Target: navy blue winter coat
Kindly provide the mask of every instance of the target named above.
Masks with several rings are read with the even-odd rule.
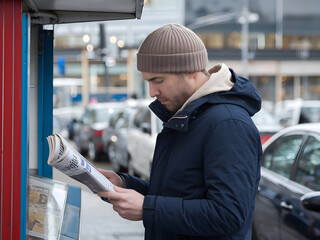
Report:
[[[164,122],[164,129],[158,134],[149,182],[123,173],[127,186],[145,195],[143,207],[143,222],[145,229],[145,239],[150,240],[201,239],[247,240],[251,239],[251,225],[254,211],[256,194],[260,177],[260,169],[262,152],[259,132],[250,117],[260,110],[261,104],[260,96],[252,84],[248,80],[239,77],[231,70],[235,83],[230,91],[213,93],[200,98],[190,103],[173,117],[157,100],[149,106]]]

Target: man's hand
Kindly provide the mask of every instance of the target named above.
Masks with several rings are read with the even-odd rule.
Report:
[[[100,173],[102,173],[112,184],[117,186],[120,187],[124,187],[124,183],[121,177],[113,171],[108,170],[98,169]]]
[[[110,191],[106,191],[98,192],[99,197],[104,197],[109,199],[110,203],[113,205],[113,209],[123,218],[134,221],[142,220],[143,214],[143,208],[144,196],[141,194],[131,189],[127,189],[115,186],[114,185],[115,192]]]

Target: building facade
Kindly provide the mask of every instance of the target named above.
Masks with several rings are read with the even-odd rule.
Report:
[[[209,58],[212,65],[218,62],[224,62],[230,67],[235,69],[240,75],[244,74],[244,64],[247,60],[247,74],[249,78],[257,87],[264,101],[276,102],[282,100],[300,98],[307,100],[320,100],[320,11],[320,2],[316,0],[301,1],[297,0],[273,0],[269,1],[259,0],[230,0],[224,1],[200,0],[196,2],[191,0],[186,0],[185,5],[186,16],[185,21],[186,26],[192,26],[196,21],[201,22],[202,18],[212,19],[194,30],[203,40],[208,49]],[[243,35],[244,27],[242,18],[253,13],[259,18],[250,24],[250,18],[248,25],[247,53],[243,55]]]
[[[148,96],[147,88],[139,73],[136,68],[136,52],[139,46],[148,33],[167,23],[184,23],[184,0],[171,1],[169,0],[145,0],[142,16],[140,20],[128,20],[101,22],[66,24],[58,25],[54,26],[55,34],[55,58],[54,77],[59,79],[68,78],[83,79],[88,78],[88,90],[90,99],[96,99],[99,101],[120,100],[129,97],[134,94],[138,97],[144,97]],[[79,103],[82,93],[83,85],[74,87],[70,91],[71,99]]]

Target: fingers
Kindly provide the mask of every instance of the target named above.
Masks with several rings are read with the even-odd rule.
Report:
[[[111,181],[113,185],[120,186],[124,186],[124,182],[122,178],[117,174],[113,171],[101,169],[98,169],[98,171]]]
[[[100,168],[98,168],[98,171],[104,175],[105,177],[109,178],[113,176],[115,176],[113,175],[117,173],[114,172],[109,170],[105,170]]]
[[[113,205],[113,209],[122,217],[126,219],[131,220],[137,221],[138,220],[142,220],[142,217],[144,196],[137,192],[131,189],[127,189],[115,186],[114,185],[115,192],[108,191],[98,192],[99,197],[104,197],[109,199],[109,202]]]
[[[125,193],[131,190],[129,189],[128,189],[116,186],[113,186],[115,191],[121,193]]]
[[[98,196],[108,198],[110,200],[118,200],[123,198],[123,193],[125,193],[129,191],[130,190],[126,189],[113,185],[115,192],[110,191],[106,191],[98,192],[97,194]]]

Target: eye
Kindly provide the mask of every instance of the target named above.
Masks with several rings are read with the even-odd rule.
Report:
[[[155,79],[153,82],[156,84],[159,84],[163,82],[163,79],[157,78],[159,79]]]

